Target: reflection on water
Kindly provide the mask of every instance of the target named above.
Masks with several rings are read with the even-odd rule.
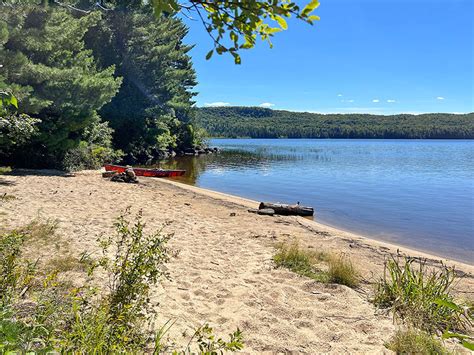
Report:
[[[180,181],[257,200],[276,201],[291,203],[298,202],[315,207],[317,220],[348,230],[469,262],[474,264],[474,207],[473,203],[474,141],[358,140],[302,140],[217,139],[211,144],[222,149],[221,153],[192,157],[185,157],[163,162],[160,167],[184,169],[188,172]]]

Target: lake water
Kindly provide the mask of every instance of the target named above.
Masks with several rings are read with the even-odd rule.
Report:
[[[315,219],[326,224],[372,237],[474,264],[474,141],[446,140],[365,140],[273,139],[213,139],[210,145],[220,147],[222,153],[196,157],[185,157],[168,162],[162,166],[187,169],[187,174],[182,181],[198,186],[257,200],[288,203],[299,203],[315,207]]]

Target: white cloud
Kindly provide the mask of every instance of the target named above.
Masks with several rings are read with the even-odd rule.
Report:
[[[348,103],[352,103],[355,101],[352,99],[348,100],[341,100],[342,103],[347,102]]]
[[[275,104],[267,102],[263,102],[265,103],[262,103],[258,106],[261,107],[266,108],[270,108],[274,106],[275,106]]]
[[[378,99],[373,99],[372,102],[374,103],[378,103],[381,101]]]
[[[231,104],[227,102],[213,102],[211,103],[205,103],[204,105],[207,107],[215,107],[228,106]]]
[[[435,98],[438,100],[443,100],[446,98],[439,96]]]
[[[344,96],[341,94],[336,95],[339,97],[340,97]]]
[[[396,101],[397,100],[389,99],[388,98],[387,103],[395,103]]]

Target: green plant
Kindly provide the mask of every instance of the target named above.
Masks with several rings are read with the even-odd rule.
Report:
[[[25,295],[34,285],[36,273],[36,263],[25,262],[21,258],[22,248],[27,236],[17,231],[13,231],[0,236],[0,353],[11,351],[25,353],[32,351],[52,351],[54,328],[52,320],[54,314],[59,313],[60,305],[54,301],[58,288],[52,285],[58,285],[55,281],[55,275],[48,275],[43,282],[43,289],[34,295],[33,299],[27,300],[23,299]]]
[[[454,311],[457,316],[463,321],[467,323],[472,327],[474,320],[474,306],[471,304],[464,306],[464,307],[453,302],[451,302],[441,299],[437,299],[433,302],[439,306],[446,307]],[[458,332],[453,332],[449,330],[451,329],[446,329],[443,334],[443,339],[455,338],[455,339],[459,340],[462,346],[474,352],[474,336],[471,331],[471,334],[465,334]]]
[[[102,257],[97,260],[89,271],[91,276],[97,268],[102,268],[108,276],[108,290],[97,302],[93,302],[95,290],[83,290],[75,296],[72,310],[74,317],[71,330],[67,338],[67,351],[105,352],[124,351],[134,352],[144,348],[150,340],[152,332],[151,328],[153,312],[153,305],[150,301],[150,289],[158,282],[160,278],[167,275],[163,265],[169,261],[169,250],[165,246],[172,234],[164,234],[162,229],[155,233],[148,235],[144,234],[144,225],[142,221],[141,212],[137,215],[136,221],[132,223],[126,218],[129,213],[128,208],[124,215],[120,216],[115,224],[117,234],[99,239],[102,250]]]
[[[207,324],[197,329],[192,338],[196,338],[196,343],[200,354],[209,355],[222,354],[226,351],[237,351],[243,349],[243,339],[242,332],[238,329],[234,332],[228,335],[230,340],[226,341],[221,338],[216,337],[212,328]],[[193,353],[192,349],[188,345],[188,352]]]
[[[14,296],[30,284],[32,280],[35,268],[35,263],[25,263],[20,260],[22,246],[25,240],[25,235],[17,231],[11,232],[0,235],[0,301],[3,305],[9,303]]]
[[[46,264],[46,270],[38,270],[39,263],[31,264],[21,258],[23,244],[30,238],[49,241],[55,232],[55,223],[41,223],[37,220],[18,231],[10,232],[0,236],[0,353],[96,353],[123,353],[162,352],[172,347],[163,343],[163,337],[170,327],[161,328],[156,334],[153,327],[156,304],[150,301],[151,289],[163,277],[168,276],[164,266],[169,260],[171,254],[166,245],[171,235],[163,232],[166,225],[155,233],[145,235],[141,212],[132,223],[128,218],[130,213],[128,209],[115,223],[116,233],[99,239],[103,254],[96,261],[84,252],[79,260],[69,256],[53,259]],[[228,342],[215,336],[212,329],[207,325],[196,331],[186,351],[195,353],[191,348],[196,345],[201,353],[212,354],[240,350],[243,346],[241,330],[231,333]],[[108,280],[107,288],[85,285],[75,289],[70,282],[59,281],[58,273],[70,270],[84,271],[88,265],[89,283],[99,285],[95,276],[99,268]]]
[[[384,277],[376,284],[375,295],[373,301],[376,306],[392,310],[395,317],[406,323],[430,333],[447,329],[456,330],[464,330],[468,325],[465,319],[461,317],[458,311],[448,306],[453,300],[451,293],[451,287],[455,279],[454,269],[443,266],[441,269],[428,268],[425,261],[406,257],[402,263],[399,259],[392,258],[385,263]]]
[[[341,255],[339,256],[331,256],[328,260],[328,276],[329,282],[345,285],[352,288],[359,286],[360,280],[359,273],[355,268],[352,263],[347,257]]]
[[[155,339],[154,354],[166,353],[179,354],[193,354],[212,355],[223,354],[228,351],[235,352],[243,349],[244,345],[242,332],[237,327],[237,330],[230,334],[228,340],[225,340],[215,335],[213,328],[206,324],[196,329],[184,350],[171,349],[172,347],[163,343],[164,337],[174,324],[168,321],[156,332]]]
[[[308,277],[318,281],[324,282],[327,281],[327,274],[315,267],[316,262],[324,258],[324,253],[317,253],[301,249],[298,242],[296,240],[288,244],[284,243],[279,245],[277,252],[272,259],[277,267],[284,267],[302,276]]]
[[[425,332],[413,329],[406,330],[399,330],[386,345],[387,348],[393,351],[397,354],[410,354],[443,355],[449,353],[440,342]]]
[[[0,175],[7,174],[5,173],[10,173],[12,171],[11,167],[5,166],[7,167],[0,166]]]
[[[351,287],[356,287],[359,283],[359,274],[350,261],[350,260],[343,256],[336,256],[328,254],[324,252],[316,252],[300,248],[298,243],[295,239],[293,242],[280,244],[277,248],[277,252],[272,259],[277,267],[284,267],[302,276],[308,277],[320,282],[325,282],[341,284]],[[328,267],[327,271],[320,269],[319,263],[326,263]]]

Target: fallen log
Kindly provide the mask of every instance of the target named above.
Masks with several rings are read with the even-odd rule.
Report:
[[[261,202],[259,206],[259,210],[266,209],[274,209],[275,214],[284,215],[291,215],[310,216],[314,216],[314,209],[311,207],[302,206],[298,203],[294,205],[283,204],[275,203]]]
[[[253,213],[259,214],[260,215],[264,215],[273,216],[275,213],[276,212],[272,209],[249,209],[248,212]]]

